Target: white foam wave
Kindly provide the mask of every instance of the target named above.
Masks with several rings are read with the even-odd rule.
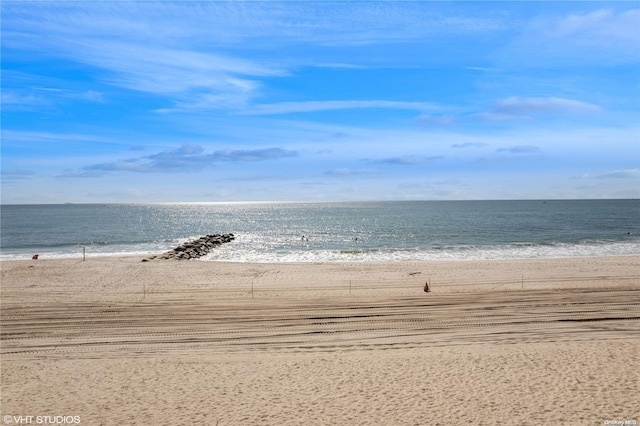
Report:
[[[310,247],[294,250],[270,250],[251,248],[240,249],[232,244],[221,247],[200,260],[209,261],[220,261],[258,263],[272,263],[283,262],[287,263],[310,262],[366,262],[389,261],[437,261],[486,260],[585,257],[640,255],[640,242],[613,242],[609,243],[570,244],[559,243],[555,244],[514,244],[502,246],[462,246],[431,249],[356,249],[340,250],[314,249]]]

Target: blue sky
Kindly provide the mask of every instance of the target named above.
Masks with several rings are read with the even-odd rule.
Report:
[[[637,2],[190,2],[2,1],[2,203],[337,200],[597,198],[635,198],[640,196],[640,12]]]

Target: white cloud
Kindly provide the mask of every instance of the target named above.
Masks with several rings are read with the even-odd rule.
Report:
[[[207,14],[200,16],[202,6],[173,4],[143,3],[144,5],[117,2],[112,5],[104,3],[75,4],[71,2],[55,4],[38,3],[26,8],[19,4],[3,5],[3,46],[24,51],[39,52],[51,57],[59,57],[100,68],[99,77],[103,82],[133,90],[166,96],[173,101],[172,108],[165,108],[165,112],[183,108],[200,109],[242,106],[255,95],[261,85],[255,78],[287,75],[287,71],[282,67],[244,59],[221,52],[219,38],[215,36],[203,38],[216,41],[205,47],[193,37],[207,30],[207,20],[224,20],[224,16]],[[77,98],[101,102],[101,93],[89,90],[73,95]],[[213,24],[207,31],[215,33],[217,28]],[[34,99],[21,99],[25,103]]]
[[[103,81],[133,90],[162,95],[171,99],[172,104],[157,111],[166,113],[184,109],[240,108],[252,101],[261,89],[260,77],[286,76],[292,68],[309,63],[336,68],[365,68],[382,65],[374,61],[365,65],[355,65],[341,58],[303,58],[270,56],[272,63],[264,59],[246,60],[239,57],[252,55],[257,51],[272,52],[291,45],[356,45],[426,39],[446,34],[475,33],[495,30],[504,24],[492,14],[465,13],[463,8],[448,16],[433,8],[417,4],[371,3],[367,2],[341,3],[305,2],[301,3],[217,2],[140,2],[52,3],[40,2],[27,7],[18,3],[3,5],[3,45],[26,51],[36,51],[97,67],[107,72],[100,75]],[[256,106],[254,114],[274,114],[273,110],[283,106]],[[244,52],[236,55],[229,53],[240,44]],[[395,108],[388,103],[385,108]]]
[[[576,13],[557,19],[540,18],[534,19],[524,29],[521,35],[512,42],[501,55],[501,60],[517,66],[535,66],[544,65],[548,67],[550,63],[555,67],[568,64],[595,64],[608,66],[633,62],[640,60],[640,50],[638,46],[640,35],[638,31],[640,24],[640,10],[634,9],[619,12],[606,9],[582,13]]]
[[[161,47],[153,47],[130,43],[99,41],[78,41],[69,43],[70,55],[85,63],[102,68],[110,73],[104,79],[107,83],[138,91],[169,96],[176,100],[174,106],[162,111],[166,112],[178,109],[199,108],[197,109],[239,107],[250,100],[260,87],[260,83],[253,78],[269,76],[282,76],[288,73],[281,68],[268,66],[251,61],[223,55]]]
[[[0,172],[0,176],[3,182],[10,182],[18,180],[27,179],[35,176],[35,171],[31,170],[17,169],[9,169],[3,168]]]
[[[431,114],[422,114],[415,118],[415,121],[426,125],[441,126],[448,126],[456,124],[457,121],[455,116],[449,115],[443,115],[435,116]]]
[[[459,143],[451,145],[451,148],[479,148],[483,147],[488,146],[488,144],[483,142],[467,142],[465,143]]]
[[[434,156],[408,155],[387,158],[375,161],[373,162],[378,163],[396,165],[420,165],[430,163],[435,160],[442,159],[442,156]]]
[[[40,111],[44,108],[47,108],[51,106],[50,100],[31,91],[19,90],[14,90],[3,88],[1,95],[1,99],[2,109],[5,111],[9,110],[30,111]]]
[[[476,163],[503,163],[515,161],[530,160],[540,160],[544,158],[541,156],[542,151],[539,146],[531,145],[517,145],[514,146],[499,148],[495,151],[501,154],[485,157],[483,157],[476,161]]]
[[[584,14],[573,14],[562,20],[553,27],[553,32],[548,35],[553,38],[574,37],[580,40],[580,42],[589,45],[610,46],[622,43],[635,44],[638,40],[638,24],[640,24],[640,10],[636,9],[617,13],[608,9],[603,9]]]
[[[4,144],[17,142],[21,143],[30,142],[42,143],[55,142],[82,141],[105,142],[117,142],[112,139],[94,135],[74,133],[33,132],[32,131],[6,130],[2,129],[2,137]]]
[[[437,110],[445,108],[436,104],[425,102],[408,102],[396,101],[374,100],[335,100],[333,101],[317,101],[295,102],[287,102],[257,105],[244,109],[239,113],[247,115],[267,115],[324,111],[332,110],[374,108],[400,109],[409,110]]]
[[[601,108],[593,104],[570,99],[554,97],[534,97],[530,98],[511,97],[497,100],[490,108],[489,111],[478,115],[479,118],[490,121],[501,121],[517,119],[531,119],[537,117],[563,115],[575,115],[595,113],[600,112]]]
[[[603,174],[596,176],[597,179],[633,179],[640,180],[640,169],[635,168],[637,169],[617,170],[609,173]]]
[[[506,152],[514,154],[529,154],[538,153],[542,150],[537,146],[529,145],[519,145],[517,146],[513,146],[505,148],[500,148],[496,151],[501,152]]]
[[[21,2],[6,2],[3,6],[3,17],[20,16],[19,24],[69,36],[92,36],[136,40],[151,39],[177,45],[186,41],[214,39],[226,44],[251,41],[264,44],[266,36],[280,43],[295,41],[304,43],[345,44],[359,44],[392,40],[409,40],[444,34],[475,34],[503,28],[509,21],[501,15],[475,7],[469,9],[428,7],[418,2],[296,2],[197,2],[187,1],[165,2],[42,2],[35,4],[25,4]]]
[[[267,148],[243,150],[221,150],[206,154],[202,146],[195,144],[188,144],[174,150],[169,150],[146,156],[96,164],[84,167],[81,171],[70,171],[66,172],[58,177],[93,177],[100,176],[106,173],[119,172],[157,173],[162,172],[190,172],[197,171],[220,162],[252,162],[294,157],[298,157],[298,152],[279,148]]]
[[[328,68],[349,69],[368,69],[373,68],[370,66],[353,64],[345,63],[314,63],[316,64],[312,64],[312,66],[320,68]]]
[[[97,102],[99,103],[104,102],[103,94],[100,92],[92,90],[87,90],[87,91],[76,93],[68,93],[68,97],[91,102]]]
[[[365,175],[379,174],[381,170],[373,169],[358,169],[342,168],[334,169],[326,172],[325,175],[342,176]]]

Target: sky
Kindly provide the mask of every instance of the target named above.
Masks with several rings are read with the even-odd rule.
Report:
[[[305,2],[143,1],[1,1],[1,42],[1,200],[2,204],[45,203],[416,200],[640,198],[640,10],[637,2],[545,2],[309,1]]]

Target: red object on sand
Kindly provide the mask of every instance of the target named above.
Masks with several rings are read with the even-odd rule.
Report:
[[[36,254],[32,256],[32,260],[38,260],[38,256],[40,255]]]
[[[428,282],[425,282],[424,288],[424,292],[428,292],[426,293],[430,292],[430,291],[429,287]]]

